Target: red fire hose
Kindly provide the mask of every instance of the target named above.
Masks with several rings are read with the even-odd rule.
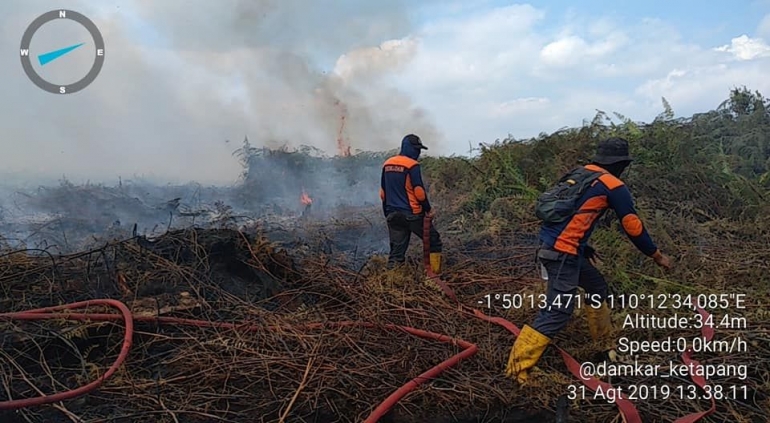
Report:
[[[91,383],[75,389],[59,393],[31,398],[4,401],[0,402],[0,410],[18,409],[47,404],[70,399],[86,394],[96,389],[123,364],[128,354],[132,342],[134,321],[154,322],[155,323],[239,330],[249,332],[263,331],[271,328],[246,323],[240,324],[168,317],[133,316],[126,305],[116,300],[93,300],[58,306],[26,311],[0,314],[0,320],[40,320],[61,319],[83,321],[114,321],[123,320],[126,328],[123,345],[120,354],[104,375]],[[387,397],[369,416],[363,423],[375,423],[381,418],[404,396],[422,384],[434,378],[449,368],[476,354],[479,348],[474,344],[445,335],[405,326],[391,325],[378,326],[371,323],[347,321],[330,323],[315,323],[302,326],[307,329],[319,329],[331,327],[362,327],[372,329],[384,329],[401,331],[421,338],[459,345],[464,350],[442,362],[413,379]],[[107,306],[118,309],[121,314],[97,313],[83,313],[63,312],[69,310],[84,309],[90,306]]]
[[[554,345],[561,356],[568,370],[586,386],[594,392],[600,387],[606,392],[612,389],[612,385],[594,378],[586,380],[581,376],[580,363],[564,350]],[[513,323],[501,317],[491,317],[478,310],[459,304],[461,308],[469,310],[472,315],[483,320],[500,325],[516,336],[520,334],[520,329]],[[620,393],[615,402],[628,423],[641,423],[641,418],[634,404]],[[426,215],[423,224],[423,244],[424,266],[429,278],[440,281],[439,277],[432,272],[429,259],[429,231],[432,224],[432,218]],[[712,414],[716,409],[715,400],[711,398],[711,408],[703,412],[690,414],[678,419],[673,423],[694,423],[706,416]],[[701,365],[698,361],[692,360],[692,348],[682,354],[682,359],[685,364],[692,364],[699,369]],[[707,340],[711,340],[715,334],[713,328],[704,325],[700,334]],[[448,297],[457,302],[455,294],[444,282],[438,284],[444,292],[449,292]],[[692,380],[703,389],[707,383],[702,376],[692,376]],[[705,310],[698,308],[697,310],[705,319],[711,315]]]
[[[117,315],[108,314],[112,320],[124,320],[126,330],[122,347],[117,359],[102,376],[88,384],[75,389],[51,395],[15,400],[11,400],[0,402],[0,410],[25,408],[39,405],[52,403],[70,399],[86,394],[96,389],[108,378],[118,370],[127,357],[132,343],[133,331],[133,318],[131,312],[127,306],[119,301],[106,299],[79,302],[65,305],[31,310],[17,313],[0,313],[0,319],[7,320],[45,320],[57,318],[68,318],[68,316],[84,316],[65,313],[53,313],[55,312],[94,306],[106,306],[118,309],[121,314]]]
[[[716,404],[713,394],[710,399],[711,403],[711,407],[707,410],[699,413],[692,413],[678,419],[673,423],[694,423],[716,411]],[[692,365],[694,368],[701,369],[702,365],[696,360],[692,359],[693,350],[690,347],[682,356],[683,361],[687,366]],[[711,341],[714,336],[714,328],[704,324],[700,332],[706,341]],[[703,390],[707,384],[705,378],[701,376],[696,375],[701,372],[695,371],[691,377],[692,380]],[[704,319],[704,321],[709,321],[710,315],[708,312],[702,309],[698,308],[698,312]]]
[[[44,396],[0,402],[0,410],[17,409],[47,404],[70,399],[86,394],[96,389],[124,363],[132,344],[134,320],[167,324],[240,330],[254,332],[271,329],[247,323],[238,324],[167,317],[133,316],[127,306],[120,301],[107,299],[100,299],[20,312],[0,313],[0,320],[43,320],[56,319],[102,321],[112,321],[123,320],[126,330],[122,347],[116,360],[103,375],[93,382],[72,390]],[[363,423],[375,423],[381,418],[402,398],[417,387],[430,380],[461,361],[474,355],[478,351],[477,345],[443,335],[405,326],[385,325],[381,328],[402,331],[418,337],[460,345],[464,350],[418,376],[395,391],[380,404]],[[429,238],[431,219],[426,216],[424,222],[423,240],[424,262],[428,276],[438,284],[444,293],[468,313],[480,319],[500,325],[518,337],[520,330],[515,324],[503,318],[487,316],[480,311],[460,304],[452,290],[431,270],[429,256]],[[579,363],[565,351],[556,346],[570,372],[589,388],[595,390],[600,386],[605,389],[611,389],[611,385],[597,379],[583,380],[580,374]],[[619,398],[616,402],[627,423],[640,423],[641,419],[634,405],[627,398]],[[349,321],[333,323],[317,323],[304,326],[309,329],[318,329],[326,327],[345,327],[355,326],[375,329],[380,327],[370,323]],[[120,310],[120,315],[105,313],[73,313],[68,310],[84,309],[90,306],[107,306]],[[674,423],[694,423],[715,411],[715,402],[712,397],[710,410],[688,415],[679,419]],[[700,363],[692,359],[692,349],[682,355],[684,363],[700,368]],[[709,340],[713,339],[714,329],[703,326],[702,336]],[[703,389],[706,384],[704,377],[692,376],[693,381]],[[704,310],[698,309],[699,313],[706,318],[710,315]]]

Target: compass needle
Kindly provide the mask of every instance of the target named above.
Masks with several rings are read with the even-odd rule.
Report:
[[[38,55],[38,59],[41,66],[51,62],[52,61],[67,54],[72,51],[85,44],[85,43],[78,44],[67,47],[46,53]]]
[[[76,11],[64,9],[57,9],[42,14],[32,21],[22,35],[19,52],[22,66],[24,72],[34,85],[48,92],[55,94],[71,94],[82,90],[94,81],[100,72],[105,61],[105,44],[102,35],[94,22],[84,15]],[[87,39],[83,42],[58,49],[38,54],[30,54],[30,46],[32,38],[43,25],[56,20],[63,20],[73,22],[80,25],[90,34],[93,44]],[[84,45],[93,46],[93,52],[83,55],[84,51],[78,53],[84,57],[91,56],[93,62],[86,74],[74,82],[67,84],[60,83],[56,84],[45,79],[33,65],[33,58],[37,59],[41,67],[46,65],[68,54]],[[85,61],[79,61],[68,69],[45,69],[47,76],[62,76],[61,71],[76,69],[78,64],[85,64]],[[72,72],[72,75],[76,75],[80,72]]]

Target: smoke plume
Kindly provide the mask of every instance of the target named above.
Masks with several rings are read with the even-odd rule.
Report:
[[[403,134],[413,132],[434,140],[440,136],[426,116],[405,94],[387,83],[388,77],[409,64],[417,45],[409,36],[412,25],[405,0],[361,1],[242,0],[194,1],[171,0],[69,1],[66,7],[89,16],[102,31],[106,46],[106,62],[95,83],[79,93],[58,96],[40,90],[25,77],[16,54],[23,31],[30,22],[44,12],[62,7],[61,1],[12,0],[0,3],[0,44],[10,59],[0,61],[0,79],[4,85],[0,108],[0,125],[3,129],[0,163],[4,171],[43,178],[65,175],[73,180],[114,181],[119,176],[171,182],[231,183],[243,171],[233,154],[246,134],[254,146],[311,145],[332,154],[343,153],[347,145],[354,151],[396,149]],[[33,40],[33,53],[45,52],[80,42],[91,43],[85,30],[56,21],[44,26]],[[94,47],[87,45],[39,70],[46,76],[77,80],[90,65]]]

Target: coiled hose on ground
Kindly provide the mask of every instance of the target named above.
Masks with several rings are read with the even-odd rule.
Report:
[[[249,324],[238,324],[169,317],[134,316],[126,305],[118,300],[106,299],[97,299],[81,302],[19,312],[0,313],[0,320],[22,320],[26,321],[60,319],[83,321],[124,321],[125,333],[121,350],[115,361],[101,377],[83,386],[65,392],[24,399],[14,399],[0,402],[0,410],[22,409],[72,399],[92,392],[116,372],[125,361],[131,348],[135,321],[163,324],[229,329],[252,332],[270,330],[266,327]],[[379,326],[365,322],[346,321],[330,323],[317,323],[303,326],[308,329],[353,326],[375,329],[383,328],[445,343],[450,343],[463,347],[462,351],[421,374],[395,391],[376,407],[363,423],[375,423],[386,414],[399,400],[422,384],[436,377],[446,370],[477,353],[478,348],[475,344],[448,336],[411,327],[393,325]],[[424,222],[423,244],[424,264],[428,277],[433,279],[449,299],[458,303],[458,312],[502,326],[517,337],[520,330],[515,324],[503,318],[487,316],[481,311],[460,304],[452,290],[432,272],[429,260],[429,233],[431,218],[426,216]],[[595,378],[586,380],[581,377],[579,363],[565,351],[555,345],[570,372],[587,387],[593,391],[599,388],[610,390],[612,386]],[[642,423],[639,413],[631,401],[621,395],[616,402],[627,423]],[[716,405],[712,397],[710,410],[691,414],[678,418],[674,423],[694,423],[715,411]],[[109,307],[117,310],[120,314],[106,313],[72,312],[94,306]],[[692,359],[691,349],[681,356],[685,364],[701,367],[700,363]],[[714,337],[714,329],[704,326],[701,335],[709,341]],[[703,389],[706,385],[704,377],[692,376],[693,381]],[[706,318],[710,313],[698,308],[699,313]]]

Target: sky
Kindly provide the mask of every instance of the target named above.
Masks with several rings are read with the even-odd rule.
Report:
[[[511,136],[520,139],[580,125],[600,111],[616,112],[637,121],[650,121],[663,110],[661,97],[665,97],[679,117],[714,109],[739,85],[770,95],[770,0],[721,2],[649,0],[645,2],[585,1],[579,4],[559,0],[519,3],[496,0],[457,1],[355,0],[100,0],[9,0],[0,2],[0,47],[7,60],[0,60],[0,120],[1,136],[0,173],[6,181],[66,178],[75,181],[107,182],[136,177],[167,183],[231,184],[242,170],[234,154],[246,135],[254,146],[310,145],[336,155],[338,135],[355,151],[396,149],[405,133],[420,134],[431,155],[467,155],[470,147]],[[64,7],[84,14],[95,22],[106,42],[105,64],[96,80],[82,92],[58,96],[38,89],[24,74],[17,54],[24,28],[41,13]],[[34,37],[30,54],[35,62],[36,55],[82,42],[84,46],[36,70],[53,83],[72,83],[88,72],[95,51],[87,32],[75,23],[54,21],[42,27]]]

